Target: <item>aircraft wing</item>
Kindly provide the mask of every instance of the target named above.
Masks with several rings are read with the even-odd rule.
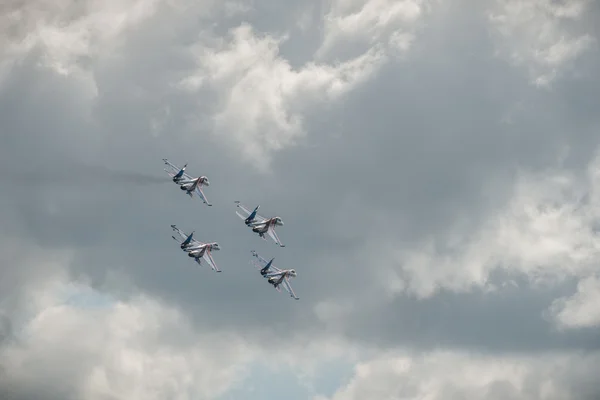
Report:
[[[184,249],[183,250],[188,253],[201,249],[201,248],[206,244],[194,239],[192,239],[189,246]]]
[[[182,243],[183,243],[188,236],[185,232],[184,232],[175,226],[177,225],[171,225],[172,228],[174,232],[175,232],[179,235],[180,239],[179,239],[174,236],[172,236],[174,240],[178,241],[180,245]],[[188,247],[188,248],[195,245],[203,245],[204,243],[192,238],[192,239]]]
[[[262,277],[267,278],[275,276],[280,276],[282,272],[280,269],[271,265],[267,274]],[[251,262],[257,269],[261,270],[263,269],[265,265],[262,265],[257,262],[253,260],[251,260]]]
[[[247,217],[251,215],[252,211],[251,211],[242,204],[240,202],[236,202],[237,207],[241,209],[245,215],[245,216],[236,211],[236,213],[240,218],[245,220]],[[258,223],[266,221],[266,218],[263,217],[257,213],[255,216],[255,221],[260,222]]]
[[[271,263],[271,267],[269,267],[269,272],[263,277],[267,278],[271,276],[277,275],[280,274],[280,270],[272,265]],[[250,259],[250,263],[255,266],[259,270],[264,268],[266,264],[267,263],[262,264],[256,261]]]
[[[173,177],[179,172],[181,168],[180,168],[176,165],[170,162],[166,159],[163,159],[164,162],[167,167],[167,168],[163,169],[172,177]]]
[[[180,183],[184,184],[185,183],[189,183],[193,182],[195,178],[191,176],[185,172],[182,175],[180,182]]]
[[[252,250],[251,252],[253,256],[257,258],[263,265],[263,268],[268,262],[268,261],[258,254],[256,251]]]
[[[221,270],[217,267],[215,262],[214,261],[210,252],[210,250],[206,249],[208,250],[204,252],[203,257],[203,258],[215,272],[221,272]]]
[[[297,297],[293,290],[289,281],[287,277],[285,277],[282,283],[284,284],[284,286],[290,295],[292,297],[297,300],[299,300],[299,297]]]
[[[176,172],[180,170],[180,168],[174,164],[169,161],[165,158],[163,160],[165,164],[166,165],[171,169],[176,171]]]
[[[251,260],[252,263],[256,268],[261,269],[265,267],[268,263],[268,261],[261,256],[255,251],[252,251],[253,256],[257,258],[258,262],[253,260]],[[280,269],[271,264],[270,269],[269,276],[276,275],[282,272]]]
[[[187,247],[183,249],[185,252],[189,252],[195,250],[194,247],[199,246],[205,244],[201,242],[194,239],[193,238]],[[179,239],[174,236],[171,237],[181,245],[184,241],[186,239]]]
[[[254,265],[258,270],[259,268],[259,270],[263,268],[259,263],[253,260],[251,260],[250,263]]]
[[[198,195],[203,201],[203,202],[209,206],[212,206],[212,204],[208,202],[208,201],[202,190],[200,186],[196,186],[196,190],[195,191]]]
[[[181,242],[187,238],[188,236],[187,234],[178,228],[177,229],[176,225],[171,225],[172,228],[174,232],[176,232],[181,238],[182,239]]]
[[[180,167],[172,163],[166,159],[162,159],[167,167],[167,168],[163,169],[172,177],[174,177],[181,169]],[[184,172],[181,178],[183,180],[193,180],[194,178]]]
[[[285,245],[281,243],[281,242],[278,237],[273,226],[270,226],[267,232],[269,235],[275,242],[277,244],[281,247],[285,247]]]

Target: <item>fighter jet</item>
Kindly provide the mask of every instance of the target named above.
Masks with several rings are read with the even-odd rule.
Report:
[[[299,297],[296,296],[289,282],[289,278],[295,278],[297,275],[295,270],[293,269],[282,270],[277,268],[273,265],[274,258],[268,261],[259,255],[256,251],[252,250],[252,255],[257,258],[258,261],[251,260],[252,264],[259,269],[262,276],[267,279],[270,284],[281,293],[280,285],[282,284],[293,299],[299,300]]]
[[[260,205],[258,206],[251,212],[238,201],[235,201],[237,207],[241,209],[248,217],[244,217],[243,215],[236,211],[237,215],[244,220],[246,226],[251,227],[252,231],[259,234],[260,237],[266,240],[264,234],[267,233],[274,241],[277,244],[281,247],[285,247],[285,245],[281,243],[275,231],[275,226],[283,226],[284,224],[281,218],[277,216],[267,219],[257,214]]]
[[[162,160],[169,169],[164,169],[171,177],[174,183],[178,184],[181,190],[184,190],[192,198],[195,192],[203,201],[207,206],[213,206],[208,201],[202,190],[202,186],[210,186],[210,182],[206,176],[202,176],[195,178],[192,177],[186,173],[187,163],[181,168],[171,163],[166,158]]]
[[[174,225],[170,227],[179,235],[179,239],[172,235],[172,238],[180,244],[180,248],[196,261],[200,266],[202,257],[215,272],[221,272],[212,258],[211,251],[219,251],[220,247],[218,243],[215,242],[211,243],[203,243],[195,239],[193,239],[194,231],[188,235],[186,234]]]

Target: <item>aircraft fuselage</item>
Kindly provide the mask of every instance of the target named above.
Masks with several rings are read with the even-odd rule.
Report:
[[[199,180],[198,179],[193,181],[188,181],[182,184],[181,183],[180,189],[189,192],[191,192],[195,190],[197,186]]]
[[[266,233],[271,226],[276,225],[276,218],[272,218],[268,220],[256,225],[252,227],[253,232],[257,233],[262,234]]]
[[[256,233],[263,234],[267,232],[269,227],[268,223],[264,225],[261,225],[253,227],[252,230],[252,231]]]
[[[207,178],[203,176],[202,177],[196,178],[196,179],[183,181],[179,180],[176,182],[181,185],[180,188],[182,190],[187,191],[187,193],[191,193],[192,192],[196,189],[199,184],[202,185],[209,186],[209,182]]]
[[[285,277],[285,274],[281,274],[280,276],[273,276],[268,278],[268,282],[274,286],[276,288],[279,286]]]
[[[272,284],[274,287],[278,287],[285,278],[292,278],[296,276],[296,274],[295,270],[291,269],[292,270],[284,270],[280,272],[272,274],[270,277],[266,270],[264,275],[263,272],[264,268],[262,271],[261,269],[261,274],[266,277],[268,277],[268,282]]]
[[[196,258],[200,258],[204,256],[204,252],[205,253],[208,246],[207,247],[206,245],[199,248],[194,249],[188,252],[188,256],[191,257]]]

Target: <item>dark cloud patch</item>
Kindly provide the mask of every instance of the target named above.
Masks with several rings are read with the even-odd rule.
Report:
[[[410,296],[400,296],[385,307],[385,313],[379,306],[377,312],[364,310],[364,317],[349,319],[346,332],[357,339],[369,337],[369,341],[379,341],[382,347],[393,346],[398,343],[408,343],[424,350],[431,348],[465,348],[484,353],[542,353],[550,349],[568,351],[600,351],[600,341],[596,330],[571,332],[562,332],[555,329],[550,321],[544,319],[543,314],[553,299],[572,293],[575,282],[551,288],[532,288],[524,279],[517,279],[518,286],[507,285],[494,292],[475,290],[469,293],[459,294],[442,291],[439,295],[421,301]]]
[[[2,345],[6,342],[14,338],[11,320],[4,313],[0,313],[0,346]]]

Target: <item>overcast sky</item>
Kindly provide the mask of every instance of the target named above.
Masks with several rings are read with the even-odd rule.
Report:
[[[594,0],[332,0],[328,1],[96,0],[11,0],[0,6],[0,396],[7,400],[171,400],[203,399],[376,400],[380,399],[591,400],[600,398],[597,372],[600,365],[600,134],[600,45],[600,6]],[[201,240],[218,242],[223,250],[212,254],[222,273],[194,264],[170,238],[172,223]],[[281,216],[285,225],[276,229],[285,249],[252,234],[235,214],[235,199],[267,216]],[[299,274],[291,283],[300,301],[273,290],[250,263],[252,250]],[[213,207],[186,196],[168,179],[161,159],[166,157],[195,176],[207,175],[212,185],[204,190]]]

